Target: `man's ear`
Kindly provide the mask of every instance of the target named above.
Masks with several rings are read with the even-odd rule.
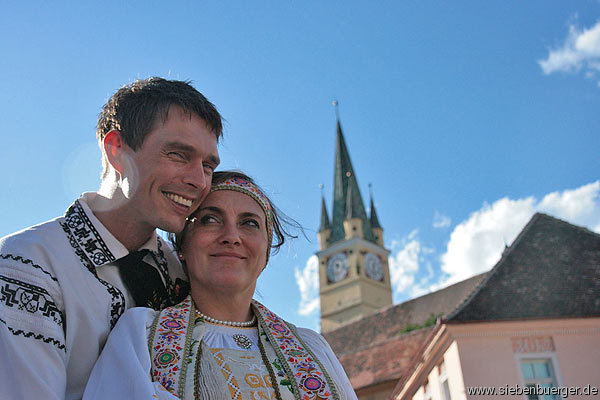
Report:
[[[105,136],[103,140],[103,147],[109,164],[121,175],[123,171],[123,167],[122,158],[124,150],[125,143],[120,132],[116,130],[110,130]]]

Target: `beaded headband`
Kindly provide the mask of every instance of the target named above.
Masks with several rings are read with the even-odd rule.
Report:
[[[240,192],[251,197],[260,205],[264,212],[266,217],[267,237],[267,250],[266,261],[268,262],[270,253],[273,229],[273,217],[271,205],[268,199],[260,189],[253,183],[245,179],[238,177],[234,177],[213,185],[211,188],[210,193],[220,190],[231,190]]]

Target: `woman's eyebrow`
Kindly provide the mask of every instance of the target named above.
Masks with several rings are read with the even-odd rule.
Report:
[[[258,219],[262,218],[261,216],[255,213],[249,212],[243,212],[245,213],[240,213],[239,216],[244,218],[249,217],[253,217]]]
[[[223,213],[222,209],[218,208],[220,207],[212,206],[201,207],[195,212],[197,213],[203,211],[210,211],[221,214]]]

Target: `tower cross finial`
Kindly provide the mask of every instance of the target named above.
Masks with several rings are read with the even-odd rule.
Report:
[[[339,104],[337,100],[334,100],[332,103],[334,107],[336,116],[336,118],[339,122]]]

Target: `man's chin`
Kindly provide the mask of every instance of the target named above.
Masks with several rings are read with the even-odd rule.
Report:
[[[169,233],[173,233],[177,234],[184,230],[185,224],[185,219],[184,219],[180,221],[169,221],[164,223],[157,227],[161,230]]]

